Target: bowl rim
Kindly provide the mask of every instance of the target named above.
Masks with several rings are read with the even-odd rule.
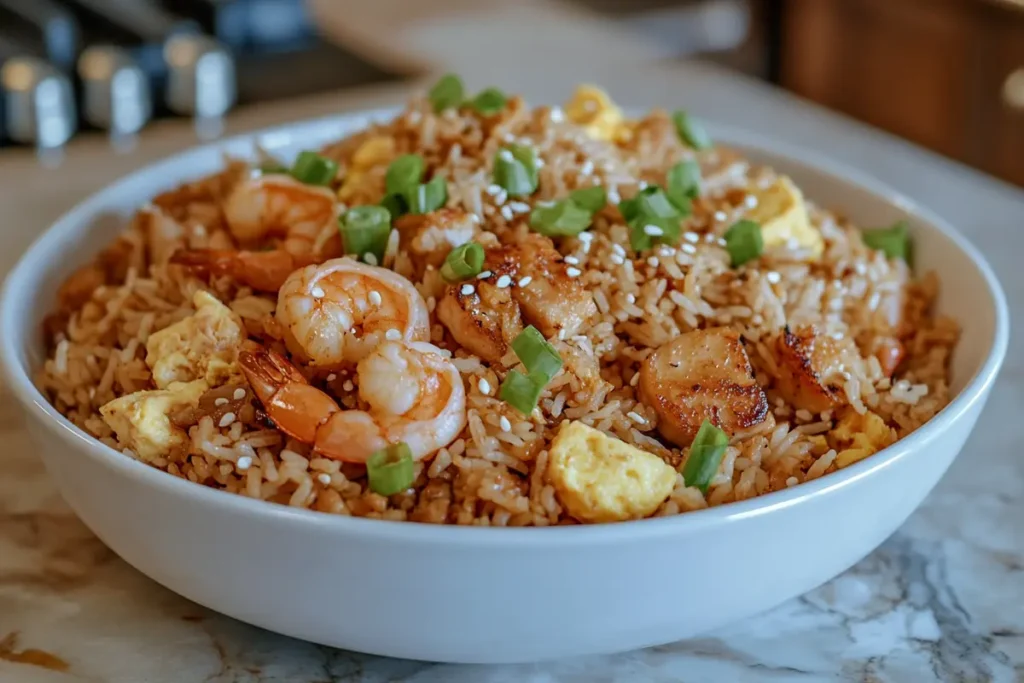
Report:
[[[831,493],[878,474],[917,451],[924,450],[984,397],[996,378],[1008,348],[1009,312],[1006,297],[989,263],[971,243],[943,219],[872,176],[808,150],[744,129],[708,122],[709,129],[723,144],[762,152],[817,173],[827,179],[875,195],[946,238],[971,261],[984,280],[995,314],[993,335],[981,366],[946,406],[913,433],[868,458],[818,479],[741,501],[675,515],[608,524],[537,528],[500,528],[430,524],[371,519],[331,514],[262,501],[187,481],[127,456],[99,441],[71,423],[50,404],[32,380],[19,351],[29,330],[18,328],[15,298],[24,288],[24,280],[40,279],[51,267],[46,258],[67,233],[78,234],[117,195],[139,177],[163,172],[181,183],[187,180],[176,170],[188,157],[248,144],[254,147],[277,137],[285,141],[306,135],[320,139],[334,126],[341,131],[396,115],[400,108],[392,107],[343,113],[259,129],[190,148],[136,169],[76,204],[37,237],[6,276],[0,296],[0,327],[20,332],[18,336],[6,334],[0,338],[0,363],[10,391],[40,425],[60,435],[68,448],[78,444],[86,457],[141,486],[155,487],[164,493],[229,512],[305,526],[312,524],[324,531],[367,538],[427,544],[539,547],[550,548],[599,543],[615,543],[691,533],[712,526],[763,515]],[[151,198],[140,198],[139,207]]]

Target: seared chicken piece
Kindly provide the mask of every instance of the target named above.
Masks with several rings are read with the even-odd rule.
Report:
[[[794,330],[787,328],[778,336],[775,345],[776,361],[779,371],[779,377],[775,388],[787,402],[816,414],[849,403],[844,388],[848,373],[860,374],[863,370],[862,362],[853,340],[847,337],[837,339],[821,332],[811,324]]]
[[[575,334],[585,322],[598,312],[592,296],[569,272],[569,268],[548,239],[538,235],[532,235],[517,244],[491,247],[485,250],[484,273],[489,273],[486,278],[449,285],[444,296],[438,305],[438,317],[459,343],[488,362],[497,362],[507,351],[509,345],[525,324],[532,324],[546,337],[566,338]]]
[[[659,348],[649,356],[640,369],[639,394],[643,403],[654,408],[658,416],[658,429],[665,438],[683,448],[691,443],[704,420],[709,420],[731,436],[749,434],[772,428],[774,421],[768,410],[767,398],[755,379],[752,367],[738,333],[734,329],[721,327],[688,332]]]
[[[400,247],[416,257],[420,261],[435,268],[440,268],[450,251],[454,248],[471,241],[478,230],[478,222],[474,215],[461,210],[444,208],[427,214],[406,214],[395,221],[394,225],[400,236]]]

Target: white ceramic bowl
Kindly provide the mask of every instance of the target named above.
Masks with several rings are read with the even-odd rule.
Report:
[[[821,584],[861,559],[901,525],[937,482],[967,439],[996,377],[1007,347],[1008,315],[1004,297],[990,269],[976,250],[940,219],[860,175],[748,134],[712,127],[716,137],[791,175],[811,198],[865,225],[882,225],[906,216],[912,224],[917,268],[936,269],[944,280],[937,310],[963,322],[964,332],[951,366],[956,399],[922,429],[879,454],[816,481],[740,503],[674,517],[611,525],[534,529],[440,527],[339,517],[261,502],[199,486],[148,467],[100,444],[64,420],[34,387],[30,378],[43,359],[39,329],[60,282],[112,239],[132,212],[161,190],[219,169],[223,153],[250,156],[254,140],[283,157],[337,138],[387,113],[374,112],[288,126],[188,151],[132,174],[74,208],[36,241],[9,276],[2,297],[0,354],[10,388],[24,407],[27,424],[60,491],[82,520],[123,559],[164,586],[218,612],[294,637],[368,653],[447,662],[504,663],[627,650],[681,639],[755,614]]]

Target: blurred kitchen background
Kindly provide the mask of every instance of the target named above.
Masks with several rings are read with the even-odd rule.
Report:
[[[194,126],[198,138],[216,137],[235,111],[275,101],[399,82],[460,65],[502,86],[501,73],[571,68],[600,84],[602,69],[636,68],[682,60],[707,60],[783,88],[809,100],[905,138],[1012,183],[1024,186],[1024,0],[515,0],[0,0],[0,158],[34,149],[43,164],[59,164],[84,139],[107,136],[111,154],[125,154],[163,118]]]

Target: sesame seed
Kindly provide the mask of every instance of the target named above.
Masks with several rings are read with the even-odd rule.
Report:
[[[630,419],[639,424],[645,424],[646,420],[641,416],[637,413],[633,411],[628,411],[627,415]]]
[[[325,486],[330,485],[331,481],[331,476],[326,473],[321,473],[317,475],[317,479],[321,484]]]
[[[343,390],[346,391],[352,391],[354,387],[353,383],[349,380],[346,380],[343,385]]]
[[[248,470],[251,466],[253,461],[251,456],[242,456],[237,459],[236,466],[239,471],[244,471]]]
[[[498,279],[496,283],[497,289],[506,288],[510,286],[511,282],[511,277],[506,274],[502,274]]]
[[[647,189],[649,187],[649,183],[645,182],[647,181],[639,181],[638,184],[638,188],[641,190]]]
[[[495,202],[499,205],[504,204],[508,198],[507,191],[502,188],[499,193],[495,195]]]
[[[623,256],[627,255],[624,249],[620,244],[616,243],[612,245],[612,249],[614,253]]]
[[[523,202],[517,201],[508,203],[508,208],[512,211],[516,213],[526,213],[530,211],[531,207],[527,204]]]
[[[518,281],[517,285],[520,287],[525,287],[529,285],[532,280],[532,276],[525,276]]]
[[[514,161],[514,157],[510,150],[506,149],[502,149],[499,153],[499,156],[502,160],[510,162]]]
[[[747,195],[744,200],[744,203],[748,208],[752,209],[757,207],[759,203],[757,196],[753,195]]]
[[[716,211],[714,214],[714,219],[719,222],[724,222],[728,217],[726,213],[722,211]]]
[[[228,426],[235,421],[235,414],[232,412],[226,412],[221,418],[219,422],[219,427],[223,428]]]
[[[636,302],[636,298],[634,294],[630,293],[629,292],[626,296],[626,301],[631,304],[633,304]]]
[[[489,395],[491,391],[491,386],[487,379],[481,378],[479,381],[478,386],[480,393],[485,395]]]
[[[635,387],[638,385],[640,377],[640,372],[636,372],[632,377],[629,382],[630,386]]]
[[[500,212],[503,218],[507,221],[511,221],[513,217],[513,214],[509,206],[506,205],[501,208]]]
[[[585,176],[589,176],[593,173],[594,167],[593,161],[588,159],[584,163],[581,167],[580,171],[581,175]]]
[[[781,280],[781,276],[778,272],[774,271],[769,271],[766,275],[767,281],[772,284],[778,284]]]
[[[718,245],[723,247],[727,246],[727,241],[723,238],[716,238],[715,241]]]
[[[335,373],[331,373],[327,376],[326,381],[331,382],[335,381],[337,379],[337,375]]]
[[[575,257],[570,255],[571,256],[568,256],[564,257],[564,261],[569,264],[572,265],[577,265],[579,264],[579,260]]]
[[[625,260],[621,255],[617,254],[612,254],[611,259],[614,264],[619,265],[623,265]]]
[[[696,232],[688,231],[683,233],[683,239],[689,242],[693,243],[697,243],[699,240],[699,236]]]
[[[697,250],[693,244],[686,243],[681,245],[681,250],[689,254],[695,254]]]
[[[476,288],[471,284],[464,284],[461,288],[460,293],[467,296],[474,294]]]
[[[496,184],[491,184],[485,190],[489,195],[494,196],[504,191],[502,187]]]
[[[570,267],[566,269],[566,274],[570,277],[574,278],[580,276],[582,272],[581,270],[575,267]]]
[[[584,243],[590,243],[593,239],[593,235],[589,232],[583,232],[576,236],[578,240]]]
[[[324,290],[319,286],[315,286],[310,290],[313,298],[324,298],[325,294]]]
[[[385,339],[392,341],[396,341],[401,339],[402,335],[400,331],[396,329],[388,329],[385,334]]]
[[[492,271],[488,270],[484,270],[476,276],[476,279],[481,280],[485,280],[493,275]]]
[[[613,204],[617,204],[621,202],[621,197],[619,193],[616,188],[612,188],[608,190],[607,195],[608,201]]]
[[[565,118],[564,113],[561,107],[556,106],[552,107],[549,113],[549,117],[551,121],[556,123],[564,121]]]
[[[511,432],[511,424],[507,417],[501,416],[499,421],[500,427],[503,432]]]
[[[382,298],[379,292],[373,289],[368,296],[370,302],[375,306],[380,306],[382,302]]]
[[[653,256],[652,256],[647,259],[647,261],[648,265],[655,268],[659,266],[659,261],[657,257]]]
[[[376,256],[372,253],[368,252],[363,255],[365,263],[369,265],[374,266],[378,265],[378,261]]]
[[[229,402],[227,398],[220,397],[215,399],[214,404],[216,406],[220,406],[225,405]]]
[[[650,224],[645,226],[644,226],[643,230],[646,235],[655,236],[662,236],[664,233],[663,229],[656,225]]]

